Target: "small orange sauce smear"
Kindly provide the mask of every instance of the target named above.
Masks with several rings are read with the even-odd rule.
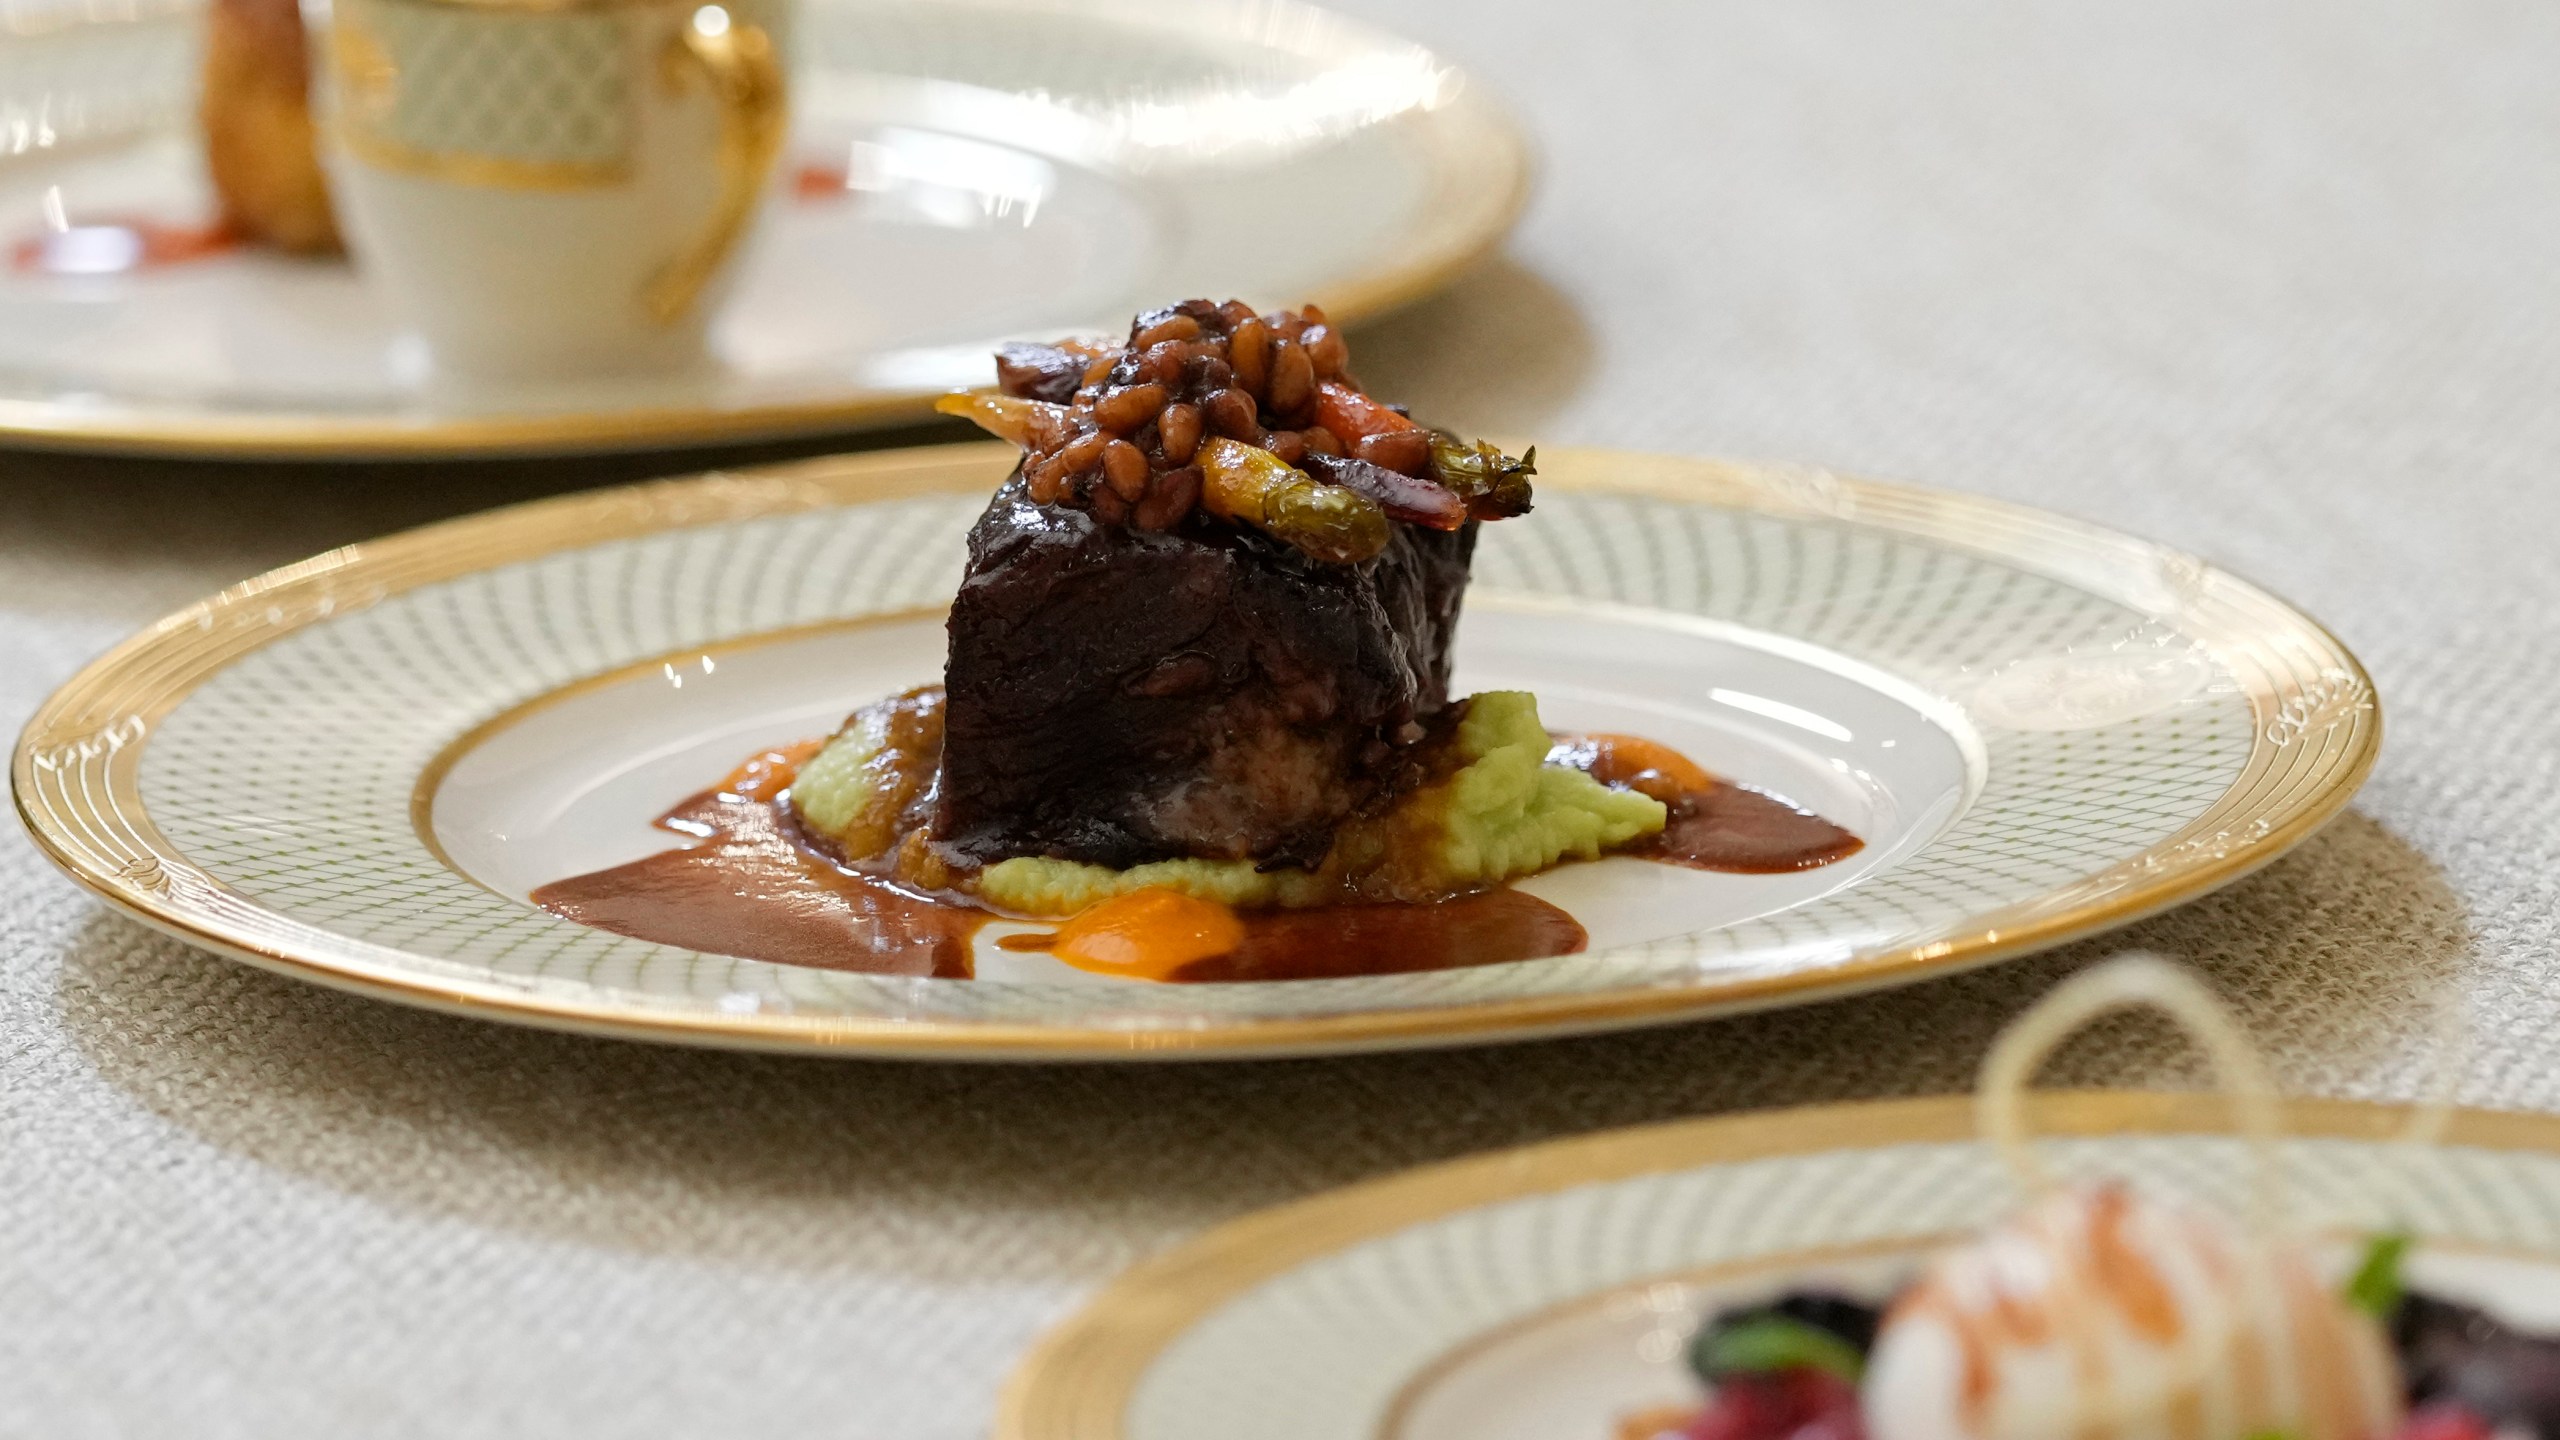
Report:
[[[1005,936],[998,943],[1005,950],[1045,951],[1082,970],[1131,978],[1170,980],[1187,964],[1231,953],[1245,941],[1245,927],[1231,907],[1158,886],[1099,902],[1073,915],[1052,932]]]
[[[821,202],[846,198],[850,193],[847,171],[842,166],[820,163],[807,163],[796,168],[790,177],[793,199],[803,202]]]
[[[118,274],[182,264],[236,249],[243,237],[224,223],[180,224],[134,219],[91,221],[61,229],[50,229],[16,243],[9,251],[11,267],[19,272],[79,276]]]
[[[1700,1406],[1691,1405],[1653,1407],[1622,1418],[1617,1425],[1617,1440],[1678,1440],[1700,1416]]]
[[[1859,837],[1777,796],[1714,777],[1685,756],[1663,744],[1637,736],[1595,733],[1554,735],[1546,763],[1581,770],[1600,783],[1641,793],[1664,804],[1669,811],[1663,831],[1618,853],[1704,870],[1773,874],[1806,870],[1840,860],[1864,848]]]
[[[753,801],[770,801],[779,797],[793,782],[799,769],[825,745],[825,739],[811,739],[761,752],[741,764],[715,787],[715,792]]]
[[[1607,733],[1592,733],[1572,737],[1563,743],[1576,750],[1588,747],[1589,755],[1564,762],[1583,769],[1603,785],[1624,786],[1668,804],[1684,796],[1710,791],[1719,783],[1696,763],[1666,745],[1636,736]]]

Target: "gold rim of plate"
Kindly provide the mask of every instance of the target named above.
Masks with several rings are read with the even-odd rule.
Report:
[[[769,440],[931,421],[937,389],[863,389],[819,399],[744,405],[666,405],[542,414],[463,416],[334,415],[312,412],[177,412],[86,393],[74,401],[0,397],[0,442],[56,451],[226,459],[407,460],[557,453],[598,453]],[[1438,292],[1496,249],[1525,209],[1535,180],[1532,154],[1515,121],[1470,76],[1450,104],[1428,115],[1420,134],[1436,175],[1467,177],[1464,185],[1441,185],[1392,260],[1321,284],[1305,295],[1257,297],[1272,304],[1316,303],[1344,325],[1357,326]]]
[[[1976,1133],[1975,1097],[1958,1095],[1826,1105],[1659,1123],[1509,1148],[1364,1182],[1232,1220],[1128,1271],[1039,1341],[1008,1379],[999,1402],[994,1440],[1125,1440],[1127,1406],[1147,1368],[1184,1332],[1242,1292],[1318,1258],[1456,1213],[1532,1196],[1649,1174],[1830,1151],[1961,1141]],[[2086,1091],[2039,1094],[2031,1104],[2038,1131],[2063,1136],[2218,1134],[2231,1132],[2228,1101],[2205,1093]],[[2296,1099],[2284,1102],[2287,1136],[2385,1142],[2406,1134],[2410,1107],[2353,1101]],[[2442,1139],[2448,1145],[2560,1154],[2560,1116],[2457,1109]]]
[[[1268,1019],[1203,1015],[1178,1029],[670,1010],[421,974],[398,954],[270,911],[191,863],[154,823],[139,781],[141,756],[158,723],[200,686],[256,649],[332,616],[432,582],[578,547],[692,527],[912,496],[983,490],[1012,450],[996,442],[876,452],[601,490],[520,504],[329,552],[256,578],[165,618],[83,669],[41,706],[21,734],[10,769],[14,802],[43,851],[91,891],[133,916],[190,942],[296,977],[431,1008],[588,1033],[700,1044],[890,1056],[1039,1060],[1259,1056],[1481,1042],[1695,1019],[1891,986],[1960,971],[2124,925],[2221,887],[2275,859],[2341,811],[2374,764],[2382,715],[2361,666],[2334,636],[2268,593],[2173,550],[2058,515],[1980,497],[1734,462],[1602,450],[1554,449],[1543,487],[1668,498],[1791,517],[1841,517],[2117,594],[2172,573],[2211,595],[2195,633],[2245,693],[2254,721],[2252,752],[2226,793],[2177,832],[2100,874],[1849,960],[1783,973],[1435,1007]]]

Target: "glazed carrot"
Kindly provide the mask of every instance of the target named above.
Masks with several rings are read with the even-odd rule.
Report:
[[[1317,383],[1317,423],[1330,432],[1348,448],[1367,436],[1418,428],[1412,420],[1352,387],[1333,381]]]

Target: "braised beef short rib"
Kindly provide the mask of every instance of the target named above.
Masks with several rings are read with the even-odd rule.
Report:
[[[1446,706],[1451,646],[1475,540],[1475,522],[1451,533],[1398,524],[1384,553],[1359,565],[1320,564],[1255,530],[1196,513],[1173,530],[1154,534],[1101,521],[1085,510],[1032,503],[1019,473],[1000,489],[969,535],[967,575],[949,616],[947,725],[934,832],[946,852],[975,865],[1021,856],[1048,856],[1118,867],[1177,857],[1252,858],[1268,867],[1316,864],[1343,820],[1382,805],[1416,777],[1419,745]]]

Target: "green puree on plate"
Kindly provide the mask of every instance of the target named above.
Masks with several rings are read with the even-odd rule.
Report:
[[[971,888],[992,906],[1029,915],[1068,915],[1102,900],[1154,886],[1244,908],[1303,907],[1354,899],[1426,899],[1481,888],[1546,869],[1569,859],[1589,859],[1662,830],[1668,815],[1662,802],[1637,792],[1607,787],[1578,770],[1544,764],[1551,743],[1530,693],[1496,690],[1473,696],[1452,740],[1458,769],[1403,796],[1386,814],[1346,824],[1321,868],[1259,871],[1251,860],[1174,859],[1120,869],[1038,856],[1008,859],[981,870]],[[827,834],[830,817],[853,817],[871,808],[866,786],[882,769],[869,764],[885,738],[878,726],[850,725],[803,769],[794,787],[794,802],[805,823]]]

